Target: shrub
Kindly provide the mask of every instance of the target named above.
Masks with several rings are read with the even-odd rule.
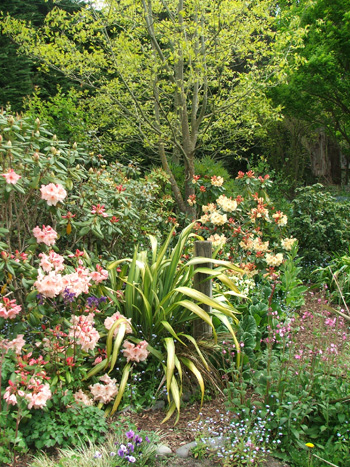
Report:
[[[290,227],[291,231],[298,239],[304,266],[313,269],[318,266],[324,266],[330,259],[332,253],[342,251],[346,252],[350,238],[350,218],[349,214],[350,202],[339,202],[329,193],[325,189],[321,184],[317,184],[310,186],[296,189],[296,196],[293,202],[292,215],[290,221],[291,225]]]

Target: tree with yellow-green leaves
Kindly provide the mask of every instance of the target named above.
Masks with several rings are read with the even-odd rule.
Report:
[[[263,133],[265,122],[279,117],[279,108],[273,108],[265,93],[267,88],[284,79],[289,55],[301,44],[304,31],[295,23],[277,34],[276,22],[282,21],[276,1],[270,0],[187,0],[108,0],[99,11],[90,4],[79,12],[71,14],[59,9],[52,10],[47,16],[43,27],[35,30],[27,23],[5,15],[2,19],[2,30],[20,44],[21,51],[40,60],[44,66],[59,70],[72,79],[93,90],[96,113],[102,119],[112,121],[116,133],[125,141],[141,142],[143,147],[157,155],[169,177],[179,210],[191,214],[187,199],[193,192],[194,158],[199,149],[206,146],[222,145],[222,156],[239,141],[247,141]],[[171,170],[170,161],[185,165],[185,189],[182,193]]]

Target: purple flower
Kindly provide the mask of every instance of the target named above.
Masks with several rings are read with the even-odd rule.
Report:
[[[36,296],[37,301],[38,299],[38,304],[41,305],[43,305],[45,302],[45,298],[42,294],[38,293]]]
[[[150,443],[150,440],[147,435],[145,438],[145,441],[148,443]]]
[[[129,454],[133,452],[134,452],[134,445],[132,443],[128,443],[128,450]]]
[[[96,458],[101,458],[102,456],[102,454],[98,451],[96,451],[93,457]]]
[[[142,437],[141,437],[138,435],[136,435],[134,439],[135,444],[136,446],[142,443]]]
[[[124,456],[127,451],[127,449],[125,445],[121,444],[119,450],[118,449],[118,454],[120,457],[124,457]]]
[[[75,298],[75,293],[68,291],[70,290],[66,288],[63,292],[63,300],[66,305],[73,302]]]
[[[126,456],[126,461],[127,459],[130,463],[134,463],[136,462],[136,458],[132,456]]]
[[[129,439],[133,439],[135,435],[134,431],[133,430],[129,430],[126,434],[126,437]]]
[[[99,303],[99,299],[96,297],[92,295],[87,298],[87,306],[90,307],[97,307]]]

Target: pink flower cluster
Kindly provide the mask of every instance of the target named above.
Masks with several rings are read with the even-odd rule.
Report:
[[[90,272],[88,269],[81,265],[77,267],[74,273],[67,274],[65,275],[57,274],[57,271],[61,271],[64,267],[63,263],[64,259],[63,257],[51,251],[49,255],[41,254],[41,259],[40,266],[49,274],[43,274],[41,270],[39,269],[37,280],[34,284],[40,294],[48,298],[52,298],[61,294],[66,290],[70,293],[73,293],[76,297],[83,293],[88,293],[91,285],[91,279],[98,283],[108,278],[108,272],[100,266],[96,267],[97,271]]]
[[[114,337],[118,334],[119,328],[122,323],[126,324],[126,333],[132,333],[131,320],[122,315],[118,312],[117,312],[112,315],[112,316],[105,319],[104,324],[107,330],[110,330],[115,323],[118,322],[118,324],[115,329],[114,332]]]
[[[6,183],[15,185],[17,182],[21,177],[21,176],[16,173],[15,173],[13,169],[8,169],[10,170],[6,173],[0,174],[5,178],[6,182]]]
[[[5,339],[5,340],[0,341],[0,348],[5,349],[6,352],[11,349],[13,349],[18,356],[21,352],[22,348],[25,344],[25,340],[23,338],[24,334],[18,334],[16,338],[10,341],[9,341]]]
[[[74,394],[74,399],[77,404],[82,404],[88,406],[92,406],[93,404],[93,400],[89,397],[80,389],[75,393]]]
[[[54,245],[57,238],[57,232],[50,226],[45,226],[44,224],[42,229],[40,229],[37,225],[33,230],[33,234],[37,241],[37,243],[43,243],[47,245],[48,246]]]
[[[106,374],[99,379],[105,384],[98,383],[89,386],[90,389],[95,401],[101,402],[105,404],[109,403],[118,393],[118,389],[116,384],[116,380],[111,378]]]
[[[53,270],[57,272],[64,270],[64,257],[56,253],[52,250],[51,249],[48,256],[44,253],[40,253],[39,256],[41,259],[40,263],[40,267],[47,273]]]
[[[9,405],[16,405],[17,403],[17,399],[16,394],[17,394],[21,397],[22,397],[26,396],[24,392],[20,390],[17,390],[17,386],[10,380],[8,381],[9,385],[5,391],[3,398]]]
[[[3,297],[3,303],[0,303],[0,317],[7,319],[14,319],[16,316],[21,310],[21,305],[17,305],[15,299],[11,300],[6,297]]]
[[[52,395],[49,384],[43,384],[39,379],[32,377],[27,385],[26,389],[31,392],[26,392],[22,390],[17,388],[17,385],[10,380],[9,385],[6,389],[3,397],[6,402],[10,405],[17,405],[17,396],[23,397],[28,403],[28,409],[40,409],[46,406],[47,401],[52,397]]]
[[[46,275],[43,275],[39,269],[39,273],[36,281],[33,286],[37,289],[40,294],[47,298],[53,298],[60,294],[63,290],[62,285],[62,276],[59,274],[57,274],[53,271]]]
[[[82,350],[86,352],[95,348],[100,336],[98,332],[94,327],[93,315],[92,313],[86,316],[72,316],[72,326],[70,329],[68,334],[71,339],[81,346]]]
[[[40,409],[46,406],[46,402],[52,397],[52,395],[49,384],[43,384],[37,379],[32,377],[27,387],[33,392],[25,394],[25,398],[28,402],[28,408],[31,409],[31,408]]]
[[[91,213],[94,214],[100,215],[105,218],[106,217],[108,217],[108,215],[105,211],[105,206],[103,205],[97,204],[97,206],[94,206],[93,204],[92,208]]]
[[[57,203],[63,201],[67,195],[66,191],[61,184],[57,184],[51,183],[47,185],[42,185],[40,190],[41,192],[41,198],[47,201],[48,206],[56,206]]]
[[[96,271],[91,272],[90,275],[91,279],[97,284],[103,281],[108,279],[108,271],[103,269],[100,265],[97,265],[96,267]]]
[[[138,342],[140,343],[136,345],[126,340],[125,340],[123,344],[124,349],[123,351],[123,355],[127,358],[127,362],[132,361],[140,362],[146,360],[149,354],[149,352],[147,349],[148,343],[145,341]]]

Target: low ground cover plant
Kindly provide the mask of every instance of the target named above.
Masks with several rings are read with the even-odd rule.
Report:
[[[58,460],[54,460],[44,454],[38,455],[30,465],[32,467],[88,467],[92,466],[107,467],[126,466],[132,464],[140,466],[147,466],[151,465],[155,462],[157,445],[162,437],[155,432],[148,433],[131,426],[128,430],[116,427],[103,444],[96,442],[83,443],[80,448],[71,448],[59,449],[58,454]]]

